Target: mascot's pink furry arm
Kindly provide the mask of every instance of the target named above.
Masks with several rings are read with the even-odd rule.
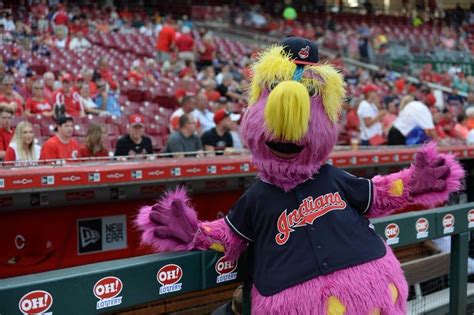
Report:
[[[190,205],[183,189],[166,193],[156,205],[141,209],[136,222],[143,233],[142,242],[150,245],[157,251],[177,251],[197,249],[211,249],[222,251],[235,260],[250,242],[255,250],[254,285],[252,289],[252,312],[256,314],[405,314],[408,288],[399,264],[392,251],[374,231],[367,217],[380,217],[413,203],[433,207],[447,200],[449,194],[460,189],[463,170],[451,155],[437,154],[435,143],[428,145],[417,154],[415,163],[405,170],[385,176],[376,176],[371,180],[356,177],[325,163],[337,139],[337,118],[344,95],[344,85],[341,75],[329,65],[319,65],[316,44],[303,38],[287,38],[279,45],[273,46],[264,51],[254,65],[249,108],[242,122],[242,135],[252,153],[253,162],[258,169],[258,178],[239,200],[224,219],[211,222],[200,222]]]

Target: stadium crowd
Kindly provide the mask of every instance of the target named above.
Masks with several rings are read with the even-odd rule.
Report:
[[[175,157],[238,154],[244,147],[238,132],[238,125],[245,108],[246,90],[251,74],[250,61],[259,48],[217,37],[211,31],[198,27],[185,15],[179,20],[157,14],[150,16],[141,11],[116,10],[112,7],[105,8],[58,5],[48,6],[43,2],[15,13],[5,9],[0,17],[0,84],[0,160],[20,164],[28,161],[116,156],[121,158],[162,152]],[[364,145],[401,144],[419,144],[430,138],[446,143],[465,143],[474,136],[474,78],[454,66],[445,73],[436,73],[428,64],[417,75],[422,83],[411,83],[407,78],[408,72],[399,75],[386,66],[375,72],[347,65],[338,57],[330,61],[344,73],[348,94],[340,120],[340,144]],[[377,26],[347,30],[329,19],[324,26],[305,25],[303,34],[290,24],[290,34],[308,36],[327,46],[326,40],[336,33],[356,42],[335,47],[336,52],[369,61],[362,53],[365,45],[371,48],[380,39]],[[428,88],[425,82],[436,82],[454,89],[450,94]],[[463,41],[457,39],[455,48],[468,49]],[[145,44],[135,45],[132,39],[143,39]],[[446,26],[446,37],[454,28]],[[467,97],[461,96],[458,91],[467,93]]]

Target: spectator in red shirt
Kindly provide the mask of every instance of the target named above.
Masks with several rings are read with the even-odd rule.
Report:
[[[54,73],[50,72],[46,72],[43,76],[44,88],[44,96],[49,100],[47,101],[52,102],[52,98],[54,90],[55,78]]]
[[[455,123],[453,114],[448,110],[450,109],[445,108],[442,112],[442,117],[440,121],[438,122],[437,126],[441,127],[447,136],[455,138],[456,136],[454,129]]]
[[[79,150],[80,148],[78,143],[72,137],[74,129],[74,122],[72,117],[62,116],[57,119],[57,131],[56,135],[47,140],[44,144],[42,148],[40,158],[41,160],[64,159],[76,159],[80,157]]]
[[[52,19],[51,19],[54,24],[55,28],[56,27],[60,25],[67,26],[69,20],[67,11],[65,10],[64,5],[60,4],[58,4],[57,11],[53,14]]]
[[[199,47],[198,51],[200,55],[199,58],[199,69],[202,69],[204,67],[208,66],[212,66],[212,63],[215,58],[216,50],[213,38],[208,32],[202,39],[202,43],[199,46]]]
[[[178,58],[182,61],[194,61],[195,59],[195,53],[194,55],[195,47],[194,40],[190,33],[191,33],[191,29],[189,27],[185,26],[182,28],[182,32],[176,39],[176,43],[175,43],[178,53]]]
[[[27,121],[21,121],[17,126],[13,137],[6,151],[5,156],[5,162],[21,162],[15,165],[27,165],[34,161],[38,161],[40,156],[40,152],[41,150],[40,146],[35,144],[34,141],[35,137],[32,125]]]
[[[92,157],[106,157],[109,155],[107,150],[104,145],[104,142],[107,136],[107,133],[105,127],[97,124],[90,124],[86,137],[85,144],[81,146],[79,151],[81,158]]]
[[[25,112],[26,116],[30,117],[39,114],[43,116],[50,117],[54,116],[53,108],[48,99],[44,97],[44,87],[42,81],[38,80],[34,82],[32,87],[33,91],[33,96],[26,101]]]
[[[15,82],[13,76],[9,75],[5,75],[2,82],[3,90],[0,94],[0,102],[3,106],[8,108],[12,110],[17,116],[21,116],[23,113],[23,100],[21,96],[15,91],[13,89]]]
[[[99,68],[98,73],[96,73],[94,77],[99,77],[107,81],[108,84],[111,90],[116,90],[119,88],[119,84],[113,78],[112,73],[109,69],[109,66],[106,59],[104,58],[100,58],[99,61]]]
[[[81,106],[79,94],[76,92],[72,91],[73,80],[71,75],[65,73],[62,77],[62,87],[57,91],[53,93],[53,105],[56,118],[63,115],[67,115],[73,117],[84,117],[85,115],[84,109]]]
[[[174,48],[176,36],[175,25],[174,21],[170,18],[168,18],[166,23],[163,26],[159,34],[157,39],[156,46],[158,57],[158,61],[162,62],[166,61],[170,59],[170,54]]]
[[[14,128],[13,130],[12,125],[13,112],[10,108],[2,107],[0,102],[0,160],[4,159],[6,151],[8,147],[14,132]]]
[[[131,85],[137,86],[144,81],[145,75],[143,68],[142,62],[138,59],[137,59],[133,61],[131,68],[128,74],[128,80]]]

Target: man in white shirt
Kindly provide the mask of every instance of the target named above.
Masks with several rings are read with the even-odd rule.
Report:
[[[209,105],[209,101],[204,91],[201,91],[196,97],[196,108],[193,112],[194,117],[197,119],[201,126],[201,130],[203,133],[215,127],[214,118],[214,114],[208,109]]]
[[[431,111],[425,104],[419,101],[412,101],[405,106],[399,114],[397,118],[394,122],[388,134],[388,145],[405,145],[407,135],[416,127],[422,128],[428,137],[438,140],[440,140],[436,132]],[[434,105],[434,101],[433,104],[428,105]]]
[[[378,88],[374,85],[370,84],[365,86],[363,90],[364,96],[364,100],[360,104],[358,108],[357,112],[360,122],[360,133],[361,145],[369,145],[369,140],[373,137],[378,135],[381,136],[383,132],[382,126],[381,122],[386,112],[385,110],[379,110],[377,104],[379,104],[379,98],[377,92]]]
[[[83,33],[82,31],[78,31],[76,37],[73,38],[69,44],[69,49],[74,50],[80,52],[82,52],[91,48],[91,43],[85,38]]]

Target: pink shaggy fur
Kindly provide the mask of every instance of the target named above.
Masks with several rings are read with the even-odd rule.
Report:
[[[406,302],[408,290],[400,265],[390,248],[386,245],[387,252],[384,257],[359,265],[343,269],[327,275],[319,276],[270,296],[262,296],[254,286],[252,290],[252,314],[327,314],[327,301],[330,296],[336,296],[346,307],[346,315],[365,315],[377,308],[384,314],[397,315],[406,313]],[[288,191],[315,175],[320,167],[326,160],[336,141],[337,135],[337,126],[328,119],[323,107],[321,96],[311,98],[311,116],[307,134],[298,144],[306,147],[295,159],[285,160],[275,157],[264,142],[274,140],[265,128],[264,111],[269,92],[265,89],[260,98],[245,114],[241,128],[243,138],[252,152],[252,158],[259,171],[258,176],[265,181]],[[142,207],[134,223],[142,232],[142,243],[152,246],[155,251],[176,251],[197,249],[206,250],[214,243],[222,244],[228,257],[236,260],[248,243],[232,232],[223,219],[211,222],[199,222],[196,213],[189,205],[189,201],[184,189],[179,189],[173,192],[168,192],[152,207]],[[391,175],[374,177],[374,200],[368,216],[377,217],[386,215],[409,204],[419,204],[430,207],[446,201],[449,195],[461,187],[460,181],[464,173],[461,167],[451,155],[437,154],[435,144],[430,144],[423,149],[427,160],[431,161],[442,155],[451,172],[446,181],[446,190],[416,194],[431,183],[412,181],[423,168],[416,165]],[[389,192],[391,183],[397,179],[401,179],[405,187],[403,194],[398,197],[391,196]],[[396,284],[399,294],[396,304],[392,303],[389,288],[390,283]],[[418,188],[415,192],[412,184]]]
[[[178,251],[187,251],[195,249],[202,250],[208,250],[212,244],[217,243],[223,245],[225,249],[225,255],[232,259],[237,259],[247,246],[247,242],[230,230],[224,220],[222,219],[211,222],[198,222],[196,212],[193,208],[189,206],[189,199],[184,188],[179,188],[174,191],[169,191],[164,194],[156,204],[151,207],[147,206],[141,208],[135,221],[136,227],[142,232],[141,241],[142,245],[150,245],[155,252]],[[183,205],[184,210],[190,223],[190,236],[192,241],[188,243],[184,242],[172,234],[178,225],[182,228],[182,222],[176,220],[176,211],[180,211],[175,208],[177,204]],[[160,212],[165,217],[163,221],[170,229],[170,234],[162,237],[156,233],[158,225],[150,219],[150,215],[155,211]]]
[[[406,302],[408,294],[408,288],[399,263],[390,248],[386,246],[387,254],[382,258],[360,265],[344,269],[330,274],[317,277],[268,297],[260,294],[254,285],[252,289],[252,314],[327,314],[327,299],[331,296],[336,296],[346,307],[346,315],[366,315],[376,308],[380,308],[382,314],[398,315],[406,314]],[[395,304],[392,303],[388,285],[394,283],[399,292],[399,296]]]
[[[421,205],[427,208],[435,207],[447,201],[450,194],[460,190],[462,185],[461,181],[464,176],[464,171],[461,165],[455,159],[453,155],[445,154],[438,154],[436,147],[436,143],[432,142],[422,148],[420,152],[424,152],[428,161],[433,161],[437,158],[441,157],[445,159],[445,164],[450,169],[450,173],[446,181],[446,189],[439,192],[430,192],[414,196],[410,195],[411,189],[410,183],[414,173],[415,166],[411,165],[410,167],[399,172],[383,176],[376,176],[372,179],[374,186],[374,201],[372,206],[367,215],[369,217],[378,217],[385,216],[395,211],[403,208],[409,205]],[[389,191],[392,183],[397,179],[401,179],[405,187],[402,195],[397,197],[391,195]]]

